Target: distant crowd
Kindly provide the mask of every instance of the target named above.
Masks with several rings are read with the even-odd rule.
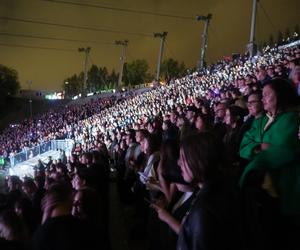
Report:
[[[33,177],[26,177],[22,180],[16,176],[9,176],[6,185],[8,191],[0,196],[0,245],[12,249],[112,249],[109,237],[109,176],[111,168],[116,169],[116,180],[119,197],[124,207],[128,207],[134,212],[130,216],[130,236],[134,239],[146,239],[145,250],[170,249],[191,250],[226,249],[230,250],[279,249],[293,250],[299,248],[298,236],[300,232],[300,101],[300,46],[294,46],[283,49],[269,48],[262,55],[251,58],[245,55],[229,61],[224,60],[179,79],[173,79],[166,84],[139,95],[97,100],[81,106],[73,106],[57,112],[51,111],[36,119],[24,121],[17,129],[7,129],[0,137],[0,149],[7,156],[22,149],[53,138],[69,138],[76,142],[70,158],[61,153],[60,159],[38,164]]]

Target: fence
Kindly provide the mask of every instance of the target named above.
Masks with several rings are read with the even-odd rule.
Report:
[[[27,160],[47,152],[51,150],[64,150],[66,153],[66,155],[70,155],[74,145],[74,141],[70,139],[66,139],[64,140],[53,140],[40,144],[37,146],[30,148],[24,149],[19,153],[15,155],[10,157],[10,166],[14,166]]]

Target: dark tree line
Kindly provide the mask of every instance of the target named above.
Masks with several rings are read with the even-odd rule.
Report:
[[[138,59],[133,61],[125,63],[123,71],[122,85],[118,87],[131,87],[142,84],[152,82],[155,76],[149,72],[149,65],[145,59]],[[88,92],[99,92],[97,91],[112,89],[116,87],[118,82],[119,74],[114,71],[113,69],[110,73],[106,67],[99,67],[96,65],[92,65],[88,71],[88,76],[86,90]],[[161,65],[161,72],[160,70],[161,80],[169,81],[172,78],[177,78],[182,76],[186,73],[186,69],[184,63],[180,63],[172,58],[168,58],[163,61]],[[79,74],[75,74],[63,80],[63,89],[69,97],[77,95],[82,92],[83,88],[84,77],[84,73],[80,72]]]

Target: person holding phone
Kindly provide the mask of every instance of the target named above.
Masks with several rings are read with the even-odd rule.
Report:
[[[199,189],[194,192],[194,197],[184,217],[180,227],[177,245],[177,249],[184,250],[189,250],[228,249],[233,250],[242,249],[242,242],[240,213],[239,206],[240,202],[236,193],[234,186],[230,183],[229,179],[226,175],[226,162],[222,143],[212,134],[207,132],[188,135],[180,142],[180,155],[178,163],[181,169],[183,179],[192,185],[197,185]]]

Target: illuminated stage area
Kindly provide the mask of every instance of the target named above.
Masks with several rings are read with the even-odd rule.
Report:
[[[23,177],[28,176],[33,177],[34,171],[34,165],[35,167],[38,163],[39,158],[45,164],[47,164],[49,160],[49,156],[51,156],[53,160],[57,160],[59,157],[59,151],[55,150],[56,151],[52,150],[32,158],[28,160],[21,163],[17,164],[9,169],[9,175],[15,175],[20,177],[21,178],[25,178]]]

